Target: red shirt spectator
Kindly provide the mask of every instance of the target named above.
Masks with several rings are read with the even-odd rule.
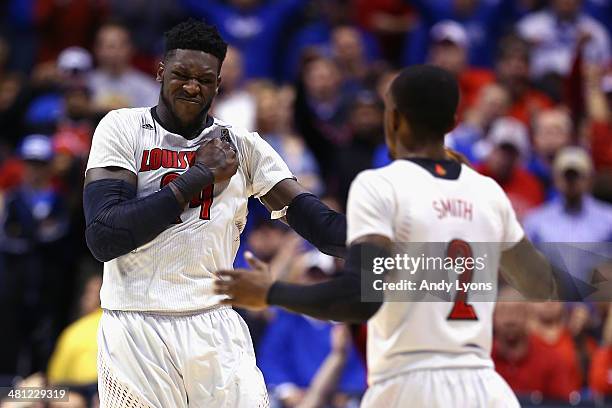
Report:
[[[536,113],[550,108],[554,105],[551,99],[544,94],[536,90],[530,89],[513,101],[509,111],[509,115],[519,120],[528,126],[531,119]]]
[[[518,218],[522,219],[527,212],[543,203],[544,199],[544,192],[542,186],[537,178],[525,169],[519,166],[513,167],[508,174],[502,177],[486,162],[476,166],[477,171],[486,176],[492,177],[495,181],[499,183],[510,200],[516,213]]]
[[[568,364],[555,348],[551,347],[529,332],[528,325],[530,306],[512,287],[504,287],[500,291],[494,314],[494,341],[492,355],[496,370],[507,382],[518,395],[527,396],[534,392],[541,393],[541,398],[568,401],[571,393],[576,390],[571,378],[574,368]]]
[[[597,171],[604,169],[612,169],[612,123],[600,121],[596,121],[590,124],[590,139],[591,149],[594,165]]]
[[[474,105],[479,95],[482,88],[495,82],[495,76],[491,71],[484,69],[468,69],[460,73],[458,78],[461,95],[460,103],[458,109],[458,116],[461,117],[464,111]]]
[[[612,395],[612,346],[601,346],[594,354],[591,363],[589,378],[589,385],[593,392],[602,395]]]
[[[494,343],[492,355],[497,372],[506,380],[515,393],[519,395],[528,395],[532,392],[541,392],[544,399],[568,400],[570,393],[576,389],[571,378],[574,368],[568,365],[555,348],[550,347],[533,335],[528,335],[524,355],[516,359],[509,359],[503,355],[497,342]]]

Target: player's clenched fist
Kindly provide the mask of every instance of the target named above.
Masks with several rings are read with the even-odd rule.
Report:
[[[215,183],[227,180],[233,176],[237,171],[239,162],[236,153],[235,147],[226,140],[219,138],[216,138],[206,141],[200,146],[196,152],[196,163],[201,163],[210,169],[213,174]]]

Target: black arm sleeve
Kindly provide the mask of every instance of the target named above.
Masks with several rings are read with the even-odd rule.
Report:
[[[122,180],[114,179],[104,179],[89,183],[84,190],[84,211],[86,223],[85,235],[87,244],[94,257],[101,262],[105,262],[127,253],[150,241],[167,228],[183,211],[170,187],[166,186],[159,191],[143,198],[136,198],[137,194],[136,187]]]
[[[294,312],[309,315],[315,318],[356,323],[366,321],[376,313],[382,304],[382,292],[380,298],[373,302],[361,302],[361,295],[362,287],[371,286],[375,276],[372,272],[373,258],[383,256],[388,256],[388,251],[370,244],[360,244],[349,247],[345,270],[341,275],[326,282],[312,285],[303,285],[280,282],[275,282],[268,292],[267,304],[280,306]]]
[[[346,219],[345,215],[333,211],[322,202],[314,195],[310,193],[302,193],[294,198],[288,208],[286,216],[288,224],[299,234],[315,246],[322,252],[332,256],[340,257],[342,258],[346,256]]]

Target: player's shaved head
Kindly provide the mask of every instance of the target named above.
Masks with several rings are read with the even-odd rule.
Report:
[[[411,139],[432,142],[443,140],[444,134],[451,130],[455,123],[455,117],[459,99],[459,89],[458,84],[453,74],[441,68],[429,65],[417,65],[403,69],[393,81],[390,88],[390,93],[395,105],[395,109],[404,116],[411,130]]]
[[[178,24],[164,34],[166,40],[164,58],[165,59],[172,55],[176,49],[180,49],[202,51],[212,55],[218,59],[220,68],[227,52],[227,44],[220,35],[216,27],[194,19],[190,19],[186,21]]]

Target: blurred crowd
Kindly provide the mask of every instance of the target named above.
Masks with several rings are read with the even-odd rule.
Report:
[[[464,154],[478,171],[495,179],[507,193],[530,239],[544,250],[549,242],[612,243],[612,111],[612,0],[7,0],[0,3],[0,328],[0,386],[19,384],[70,384],[72,407],[92,406],[96,399],[96,329],[100,314],[101,265],[92,258],[85,245],[82,206],[83,175],[93,131],[101,118],[111,109],[156,105],[160,88],[154,77],[163,48],[163,32],[189,16],[215,24],[231,47],[222,68],[222,85],[211,111],[229,124],[257,132],[280,153],[300,182],[336,209],[343,212],[350,183],[359,171],[390,163],[384,141],[382,96],[400,66],[428,62],[448,69],[457,75],[462,93],[457,127],[447,135],[447,145]],[[501,302],[496,309],[493,357],[499,372],[527,406],[547,403],[597,405],[612,397],[612,286],[607,287],[609,302],[553,303]],[[259,313],[241,312],[250,329],[274,407],[356,407],[366,387],[365,327],[335,325],[274,309]],[[317,252],[283,224],[272,221],[259,202],[253,201],[235,266],[246,266],[242,254],[247,249],[269,263],[276,276],[289,281],[318,282],[341,271],[342,262]],[[612,281],[611,258],[598,262],[583,254],[575,278],[590,283]],[[505,287],[499,297],[514,298]]]

